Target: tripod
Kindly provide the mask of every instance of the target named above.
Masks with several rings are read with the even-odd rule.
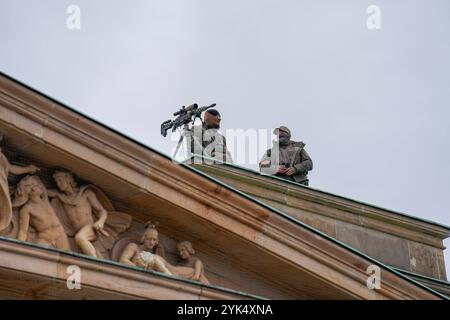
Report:
[[[177,146],[173,154],[172,158],[175,158],[180,148],[185,137],[188,137],[194,140],[194,145],[196,145],[200,147],[201,148],[197,150],[203,150],[202,144],[198,141],[188,124],[184,124],[183,127]],[[190,151],[190,155],[194,154],[193,153],[193,150],[189,150],[191,149],[192,145],[190,145],[190,142],[188,138],[186,138],[187,145],[188,151]],[[194,151],[196,149],[194,146]],[[202,124],[203,126],[203,122],[202,120]]]
[[[191,135],[191,131],[188,125],[189,124],[184,124],[183,127],[183,129],[180,136],[179,141],[178,140],[177,146],[172,157],[173,158],[175,158],[180,148],[184,138],[186,137],[184,136],[189,136]]]

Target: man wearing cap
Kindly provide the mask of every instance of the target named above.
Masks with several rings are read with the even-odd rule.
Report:
[[[204,113],[203,126],[193,126],[191,133],[192,135],[190,152],[195,155],[200,155],[219,160],[219,162],[228,162],[232,163],[231,155],[226,146],[226,140],[224,136],[219,133],[221,118],[220,112],[215,109],[209,109]]]
[[[259,164],[261,172],[278,176],[282,178],[296,182],[308,186],[309,184],[307,173],[313,169],[313,163],[310,157],[304,148],[305,143],[301,142],[296,142],[291,140],[291,134],[290,129],[284,126],[280,126],[272,132],[277,135],[278,139],[274,144],[272,148],[267,150]]]

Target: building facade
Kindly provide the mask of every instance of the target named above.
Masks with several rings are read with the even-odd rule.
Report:
[[[31,175],[39,182],[27,189],[27,175],[5,171],[7,179],[4,194],[10,196],[11,208],[3,203],[2,216],[9,215],[7,226],[0,233],[0,298],[19,299],[447,299],[450,291],[445,272],[443,240],[449,236],[450,228],[436,223],[419,219],[278,179],[232,165],[176,163],[164,155],[126,136],[3,74],[0,78],[0,126],[2,154],[11,166],[25,167],[32,164],[41,169]],[[108,215],[104,228],[109,234],[91,241],[99,255],[91,256],[82,250],[80,236],[70,213],[86,195],[98,199],[100,206],[92,204],[94,213],[103,208]],[[48,234],[32,216],[24,240],[19,233],[24,224],[25,208],[33,208],[32,198],[39,188],[41,194],[37,201],[48,201],[60,221],[70,249],[59,249],[56,244],[44,245],[41,240]],[[126,265],[121,258],[130,244],[142,245],[148,221],[157,222],[158,245],[164,248],[164,263],[169,266],[170,274],[158,269],[154,259],[143,265]],[[69,197],[54,176],[59,171],[70,172],[80,196]],[[187,240],[195,250],[195,264],[183,266],[178,244]],[[379,287],[368,286],[372,275],[370,270],[378,270]],[[68,286],[76,270],[80,276],[80,286],[75,288]],[[200,260],[204,282],[195,276]],[[30,193],[29,202],[19,201],[25,191]]]

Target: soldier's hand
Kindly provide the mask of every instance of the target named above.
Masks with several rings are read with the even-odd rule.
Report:
[[[277,168],[277,173],[279,173],[284,174],[287,169],[284,165],[279,165]]]
[[[295,174],[296,170],[294,167],[291,167],[287,169],[284,174],[288,176],[291,176]]]
[[[271,161],[269,160],[265,160],[260,162],[260,167],[264,168],[269,167],[270,167]]]

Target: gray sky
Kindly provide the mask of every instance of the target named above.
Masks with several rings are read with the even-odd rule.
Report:
[[[92,1],[36,1],[0,0],[0,70],[110,126],[169,155],[174,143],[158,134],[160,124],[182,105],[197,102],[202,105],[215,102],[222,115],[222,129],[241,128],[269,129],[282,124],[290,126],[295,140],[303,140],[316,168],[310,173],[311,186],[317,188],[449,225],[450,191],[450,62],[450,2],[446,0],[363,1],[236,0]],[[81,30],[69,30],[66,26],[67,8],[72,3],[81,8]],[[373,4],[381,7],[381,30],[368,30],[366,8]],[[450,276],[450,257],[446,251],[447,272]]]

